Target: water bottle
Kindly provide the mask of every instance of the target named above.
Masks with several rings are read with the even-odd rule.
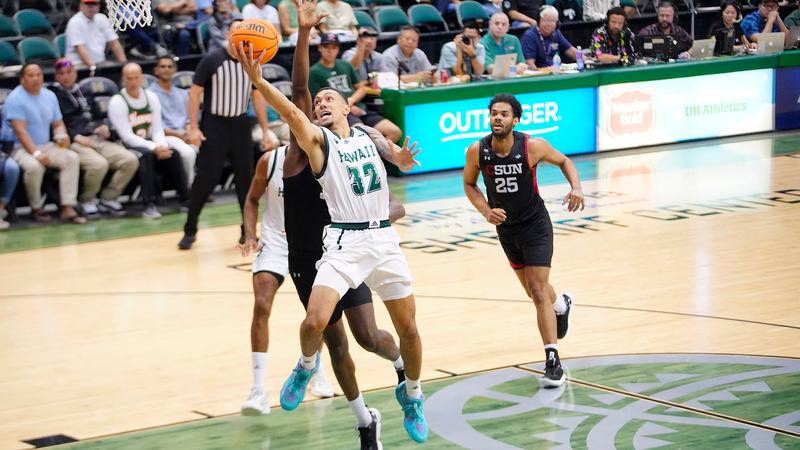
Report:
[[[576,49],[576,62],[577,70],[580,72],[584,71],[585,67],[584,62],[582,49],[579,45]]]
[[[509,78],[513,78],[517,77],[517,68],[515,64],[511,64],[511,65],[509,69]]]
[[[553,72],[557,74],[558,73],[560,73],[561,67],[561,59],[558,53],[556,53],[553,58]]]

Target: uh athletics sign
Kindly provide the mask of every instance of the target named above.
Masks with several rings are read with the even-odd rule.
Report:
[[[412,141],[418,141],[422,152],[417,156],[423,166],[414,168],[413,173],[419,173],[464,167],[464,153],[470,144],[491,132],[488,107],[491,97],[475,99],[407,106],[405,113],[405,128]],[[547,139],[553,146],[565,154],[588,153],[595,151],[596,139],[596,89],[592,88],[577,89],[514,95],[522,105],[521,119],[515,130]]]

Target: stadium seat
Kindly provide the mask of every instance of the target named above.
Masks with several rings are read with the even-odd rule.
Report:
[[[209,25],[207,21],[199,23],[196,29],[196,34],[197,44],[198,48],[202,54],[207,54],[207,48],[206,44],[209,38],[209,33],[208,29]]]
[[[110,96],[97,96],[92,99],[91,107],[93,116],[98,118],[103,119],[107,118],[108,110],[109,103],[111,98]]]
[[[377,28],[380,33],[393,32],[397,32],[404,26],[410,25],[409,18],[399,6],[382,6],[375,9],[375,17],[378,28]]]
[[[44,35],[55,36],[55,31],[43,12],[35,9],[24,9],[17,12],[14,16],[14,20],[17,25],[21,35],[26,36],[35,36]]]
[[[251,2],[249,1],[251,0],[236,0],[236,4],[239,10],[241,11],[244,7],[246,5]]]
[[[15,48],[8,42],[0,41],[0,66],[5,66],[20,65],[21,63],[19,56]]]
[[[66,54],[66,35],[63,33],[58,35],[53,39],[53,43],[57,49],[59,53],[60,57],[64,57]]]
[[[354,8],[362,8],[366,6],[364,2],[364,0],[344,0],[345,2],[349,4]]]
[[[184,89],[189,89],[193,83],[194,71],[179,71],[175,73],[172,82],[173,82],[173,86]]]
[[[0,40],[6,40],[10,38],[17,38],[21,39],[21,35],[19,31],[18,27],[14,21],[9,17],[4,15],[0,15]]]
[[[472,0],[462,0],[457,6],[456,13],[458,24],[463,28],[465,21],[474,21],[481,25],[488,26],[489,16],[481,4]]]
[[[397,3],[393,0],[365,0],[365,6],[369,8],[374,8],[380,6],[393,6],[391,5],[397,6]]]
[[[142,87],[146,89],[155,84],[157,84],[158,80],[158,78],[154,75],[146,73],[143,74],[142,83]],[[122,84],[120,87],[123,88]]]
[[[355,10],[354,13],[359,27],[366,26],[373,28],[377,30],[377,26],[374,20],[368,12],[360,10]]]
[[[265,80],[270,82],[277,81],[289,81],[290,77],[289,72],[283,67],[279,65],[275,64],[269,63],[262,65],[262,74]]]
[[[418,28],[423,32],[442,31],[448,32],[449,28],[446,22],[439,12],[437,8],[429,4],[417,4],[411,6],[408,10],[408,14],[411,25],[412,25]]]
[[[18,45],[20,60],[24,63],[34,62],[41,65],[44,68],[49,68],[59,57],[58,51],[55,47],[49,40],[42,37],[25,37]]]
[[[92,77],[81,80],[78,84],[79,88],[85,97],[112,96],[120,92],[120,88],[111,80],[104,77]]]
[[[12,91],[12,89],[0,88],[0,106],[4,105],[5,101],[8,96]]]
[[[278,81],[271,84],[283,93],[287,98],[291,98],[292,94],[292,85],[291,81]]]

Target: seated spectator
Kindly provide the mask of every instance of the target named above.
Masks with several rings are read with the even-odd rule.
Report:
[[[407,83],[414,82],[431,82],[435,67],[431,64],[426,55],[423,51],[418,49],[419,35],[419,30],[412,26],[403,26],[397,38],[397,43],[386,49],[383,54],[386,58],[386,62],[392,72],[399,73],[402,81]]]
[[[167,45],[178,56],[184,56],[191,53],[192,35],[190,30],[196,27],[197,6],[194,0],[153,0],[152,5],[158,17],[168,24],[167,26],[162,28],[162,34]]]
[[[615,7],[622,7],[625,11],[627,17],[633,17],[638,14],[634,1],[618,0],[584,0],[582,9],[583,15],[583,20],[588,21],[597,21],[605,19],[608,10]]]
[[[79,12],[72,16],[68,22],[65,30],[66,40],[66,57],[78,66],[92,68],[106,61],[106,49],[110,48],[117,60],[122,63],[126,62],[126,57],[117,35],[113,30],[106,16],[100,12],[100,0],[81,0]]]
[[[3,181],[0,184],[0,230],[8,229],[10,226],[9,222],[5,220],[8,214],[7,207],[15,190],[19,177],[20,167],[11,157],[0,151],[0,181]]]
[[[774,32],[784,32],[787,45],[790,38],[788,29],[780,17],[779,12],[779,3],[775,0],[760,0],[758,6],[758,10],[751,13],[742,20],[741,27],[747,39],[751,42],[758,42],[760,34]]]
[[[508,18],[504,12],[496,12],[490,17],[489,26],[489,31],[482,37],[480,42],[484,47],[486,52],[485,63],[487,72],[491,72],[493,67],[496,56],[506,54],[517,54],[517,69],[521,74],[527,67],[524,61],[520,40],[515,36],[508,33],[510,24]]]
[[[82,225],[88,222],[76,210],[79,181],[79,157],[75,152],[69,151],[70,141],[64,125],[56,96],[49,89],[42,89],[44,80],[42,70],[36,63],[29,63],[22,66],[20,84],[7,97],[4,108],[3,136],[10,136],[12,131],[15,137],[10,155],[24,171],[23,180],[34,220],[41,222],[50,222],[50,216],[44,211],[44,200],[41,194],[42,182],[46,168],[55,168],[60,170],[59,181],[59,189],[61,205],[61,219]],[[53,141],[50,140],[51,128],[53,132]]]
[[[77,75],[76,67],[67,59],[59,59],[54,66],[56,82],[50,88],[56,96],[68,134],[72,142],[70,148],[78,154],[81,167],[84,171],[82,191],[78,197],[85,214],[95,214],[100,211],[112,214],[121,214],[124,210],[118,199],[136,172],[138,165],[138,157],[120,145],[110,141],[110,130],[108,125],[92,116],[91,107],[76,83]],[[98,203],[97,194],[110,167],[114,172],[108,185],[102,192]]]
[[[553,65],[553,58],[557,52],[562,60],[576,61],[576,50],[557,28],[559,13],[553,6],[544,6],[540,14],[539,26],[530,28],[522,35],[522,49],[527,64],[531,67],[549,67]]]
[[[401,130],[395,124],[372,111],[368,111],[362,101],[366,93],[366,82],[360,79],[352,65],[338,58],[340,42],[337,35],[333,33],[322,33],[319,47],[320,61],[312,66],[309,71],[309,89],[313,96],[323,87],[330,87],[336,90],[344,96],[350,108],[348,119],[349,124],[363,123],[379,131],[392,142],[398,141],[402,135]]]
[[[668,35],[672,36],[677,42],[677,52],[681,54],[680,57],[688,57],[687,51],[693,46],[693,37],[675,22],[675,14],[676,10],[674,4],[668,1],[664,1],[658,5],[657,12],[657,23],[649,25],[640,30],[639,35],[642,36]]]
[[[245,5],[242,10],[242,16],[244,19],[248,19],[252,18],[265,20],[273,24],[277,31],[281,29],[280,21],[277,9],[269,4],[269,0],[251,0],[252,2]]]
[[[173,57],[166,56],[158,59],[157,63],[154,69],[154,74],[158,78],[158,82],[152,85],[148,89],[157,95],[161,108],[161,117],[166,141],[170,148],[178,151],[184,166],[184,171],[187,177],[188,187],[193,183],[195,172],[195,165],[198,149],[188,143],[188,136],[186,128],[188,123],[188,90],[173,87],[173,79],[177,68]]]
[[[584,20],[583,8],[584,8],[580,1],[576,0],[555,0],[552,5],[559,11],[559,21],[563,23],[568,22],[580,22]],[[601,19],[605,18],[604,14]]]
[[[127,147],[139,156],[140,166],[138,171],[142,198],[145,206],[142,216],[146,218],[155,219],[162,217],[155,204],[160,199],[160,188],[157,181],[156,168],[160,165],[173,179],[181,201],[188,199],[188,184],[179,153],[169,148],[162,126],[160,104],[157,95],[142,88],[142,68],[136,63],[127,63],[122,70],[122,80],[124,88],[109,101],[108,115],[112,126]]]
[[[473,22],[468,22],[464,24],[462,33],[457,34],[451,42],[448,42],[443,45],[440,53],[439,70],[444,69],[450,70],[454,75],[483,75],[486,52],[484,45],[479,42],[481,38],[477,24]]]
[[[211,18],[213,14],[214,10],[213,5],[213,0],[196,0],[197,10],[196,17],[198,22],[202,22],[207,20]]]
[[[634,35],[630,29],[626,26],[626,18],[625,11],[620,7],[609,9],[606,16],[607,18],[605,24],[594,31],[591,38],[591,56],[601,63],[617,63],[621,65],[632,65],[635,61],[635,53],[633,45]]]
[[[327,15],[318,26],[321,33],[334,33],[345,39],[355,39],[357,35],[357,21],[355,17],[354,11],[351,5],[341,0],[322,0],[317,5],[317,13],[321,15],[326,13]]]
[[[708,38],[712,38],[716,37],[716,42],[714,52],[715,55],[720,55],[723,50],[724,40],[719,38],[718,33],[732,30],[736,40],[734,44],[734,50],[740,52],[750,45],[739,23],[742,18],[740,5],[735,0],[728,0],[723,3],[721,7],[719,20],[714,23],[710,28],[708,34]]]
[[[349,48],[342,56],[342,59],[350,63],[355,69],[361,80],[367,80],[372,72],[391,72],[391,69],[387,62],[386,57],[381,53],[376,51],[378,31],[371,27],[359,27],[359,36],[354,47]]]
[[[544,3],[542,0],[503,0],[502,4],[503,10],[512,21],[511,26],[514,28],[536,26],[539,18],[539,10]]]
[[[231,24],[238,20],[241,20],[241,15],[234,10],[234,6],[230,0],[214,0],[214,13],[209,23],[209,39],[207,45],[207,49],[209,53],[219,48],[226,48],[228,45],[228,34]]]
[[[800,2],[798,2],[798,9],[793,11],[783,19],[784,25],[788,28],[800,26]]]

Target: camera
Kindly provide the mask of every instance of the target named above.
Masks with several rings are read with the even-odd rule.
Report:
[[[463,44],[468,46],[471,45],[471,40],[469,36],[462,36],[462,42]]]

